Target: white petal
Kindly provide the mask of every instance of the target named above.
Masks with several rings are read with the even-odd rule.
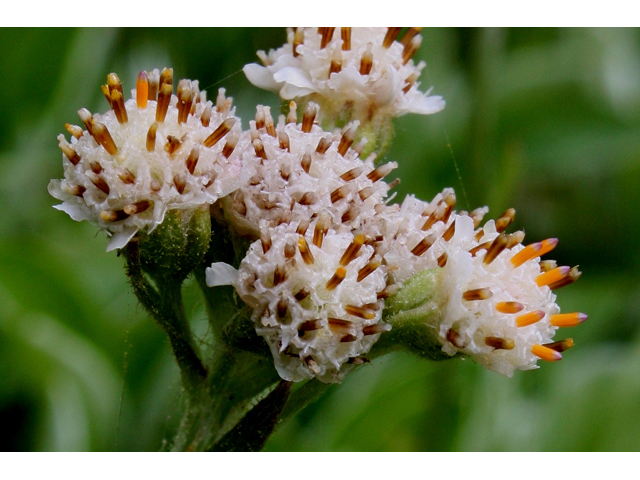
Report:
[[[90,220],[90,215],[87,214],[86,209],[79,205],[66,202],[52,207],[56,209],[64,212],[68,214],[74,221]]]
[[[213,263],[210,267],[206,269],[206,282],[209,287],[212,287],[226,285],[232,285],[236,280],[239,272],[232,266],[223,262],[219,262],[217,263]]]
[[[121,232],[114,234],[111,238],[107,246],[106,251],[108,252],[116,249],[120,249],[124,247],[138,231],[138,227],[128,227]]]
[[[273,74],[267,68],[254,63],[252,64],[248,64],[243,67],[243,71],[248,80],[254,85],[259,88],[274,91],[278,91],[280,85],[274,79]]]
[[[306,71],[299,68],[293,67],[285,67],[274,74],[273,78],[276,81],[285,83],[280,92],[281,96],[286,99],[292,99],[299,96],[307,95],[316,91],[314,84]]]

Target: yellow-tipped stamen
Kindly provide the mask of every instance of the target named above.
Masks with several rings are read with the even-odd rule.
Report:
[[[149,83],[147,75],[145,71],[141,71],[137,77],[136,88],[136,103],[138,108],[143,109],[147,107],[149,96]]]
[[[542,242],[536,242],[525,247],[519,252],[514,255],[510,260],[513,266],[517,267],[523,264],[527,261],[532,259],[540,255],[539,253],[542,247]]]
[[[296,51],[298,46],[303,44],[304,40],[304,32],[302,28],[297,28],[294,34],[293,45],[293,56],[296,57],[300,54]]]
[[[185,162],[188,172],[193,175],[194,172],[198,161],[199,160],[200,150],[199,146],[195,146],[191,151]]]
[[[508,237],[504,234],[500,234],[491,244],[487,249],[483,262],[486,266],[487,265],[491,264],[497,257],[507,246],[508,242]]]
[[[166,85],[170,85],[172,89],[173,79],[173,69],[171,68],[164,68],[160,74],[159,83],[159,91],[162,91],[163,86],[166,84]]]
[[[302,131],[308,134],[311,130],[317,114],[317,108],[310,102],[305,109],[303,114]]]
[[[562,279],[558,281],[548,285],[550,289],[554,290],[568,285],[573,283],[578,280],[582,273],[579,271],[577,266],[572,268],[566,276]]]
[[[375,318],[375,311],[369,308],[358,306],[349,305],[345,305],[344,308],[347,313],[354,316],[364,319],[370,320]]]
[[[558,361],[562,359],[562,354],[554,349],[541,345],[534,345],[531,349],[531,353],[543,360],[552,362],[554,361]]]
[[[489,288],[481,288],[477,289],[474,289],[463,292],[463,299],[469,301],[481,300],[485,300],[491,298],[493,294]]]
[[[357,282],[360,282],[372,273],[381,265],[381,261],[376,258],[367,263],[363,268],[358,271]]]
[[[501,313],[507,314],[511,314],[518,313],[524,309],[524,305],[521,303],[513,301],[507,302],[500,302],[496,303],[496,310]]]
[[[371,48],[371,44],[368,44],[366,50],[362,55],[359,70],[360,75],[369,75],[372,69],[373,63],[373,56]]]
[[[136,178],[134,174],[127,168],[123,168],[118,171],[118,177],[126,184],[131,184],[135,183]]]
[[[574,346],[573,338],[568,338],[563,340],[542,345],[544,347],[549,348],[558,352],[562,352]]]
[[[485,339],[485,344],[497,350],[511,350],[515,347],[515,343],[513,339],[506,339],[498,337],[488,336]]]
[[[160,89],[158,97],[156,115],[156,122],[160,123],[164,122],[167,113],[171,98],[172,92],[172,86],[169,84],[164,84]]]
[[[96,123],[93,127],[93,134],[96,139],[110,155],[115,155],[118,150],[108,129],[104,124],[100,123]]]
[[[465,344],[463,339],[461,335],[453,329],[451,327],[447,332],[446,337],[447,341],[452,344],[457,348],[465,348]]]
[[[320,27],[318,30],[322,37],[321,39],[321,43],[320,47],[321,49],[325,48],[332,39],[334,34],[335,28],[336,27]]]
[[[311,252],[308,244],[305,238],[301,235],[298,240],[298,247],[302,258],[306,265],[310,265],[314,264],[314,258]]]
[[[411,251],[412,254],[416,256],[420,256],[426,252],[433,244],[435,240],[431,235],[422,239]]]
[[[326,284],[326,290],[334,290],[344,279],[346,275],[346,269],[343,267],[339,267],[331,278]]]
[[[83,108],[79,110],[78,111],[78,115],[85,126],[85,127],[90,134],[93,135],[93,127],[95,123],[92,115],[87,109]]]
[[[342,49],[343,51],[347,51],[351,49],[351,27],[342,27],[341,29]]]
[[[355,259],[360,249],[364,243],[365,238],[363,234],[358,234],[354,239],[352,243],[348,246],[340,260],[340,266],[346,266],[354,259]]]
[[[361,167],[356,167],[350,170],[349,170],[340,176],[341,179],[347,182],[353,180],[361,175],[361,174],[363,170]]]
[[[141,213],[147,210],[151,205],[151,201],[143,200],[132,204],[125,206],[123,210],[127,215],[131,215]]]
[[[516,318],[516,325],[519,327],[523,327],[531,325],[543,319],[545,315],[545,311],[538,310],[530,312],[520,315]]]
[[[540,269],[542,273],[549,271],[557,267],[557,262],[554,260],[543,260],[539,262]]]
[[[217,144],[231,129],[236,123],[236,118],[227,118],[216,128],[212,134],[207,137],[203,143],[204,146],[210,148]]]
[[[83,130],[79,126],[67,123],[65,125],[65,129],[73,136],[77,139],[79,139],[83,134]]]
[[[550,320],[550,325],[557,327],[569,327],[576,326],[582,323],[587,320],[588,316],[586,314],[579,312],[575,312],[573,313],[559,314],[551,315]]]
[[[158,127],[158,124],[154,122],[150,127],[147,134],[146,141],[146,147],[147,151],[152,152],[155,150],[156,138],[157,131]]]
[[[123,220],[130,216],[122,210],[105,210],[100,213],[101,219],[108,222],[115,222]]]
[[[117,74],[113,73],[109,73],[107,77],[107,84],[110,92],[115,91],[113,90],[118,91],[123,95],[123,91],[121,82]]]
[[[388,27],[382,45],[385,48],[389,48],[393,43],[399,34],[401,30],[402,27]]]
[[[566,266],[560,266],[562,267],[557,267],[547,272],[541,274],[536,277],[535,281],[537,285],[541,287],[555,283],[565,278],[570,271],[570,267]]]
[[[108,86],[109,85],[101,85],[101,90],[110,107],[112,107],[111,92],[111,91]]]
[[[117,119],[120,124],[124,124],[128,122],[128,117],[124,102],[123,94],[116,90],[112,90],[111,93],[111,104]]]

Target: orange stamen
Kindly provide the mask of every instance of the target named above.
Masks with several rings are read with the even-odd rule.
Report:
[[[550,322],[551,325],[557,327],[569,327],[578,325],[582,323],[587,320],[588,317],[585,313],[575,312],[571,313],[551,315]]]
[[[518,302],[498,302],[496,305],[496,310],[502,313],[509,314],[518,313],[524,309],[524,305]]]
[[[138,108],[142,109],[147,107],[148,98],[149,92],[149,84],[146,72],[145,71],[141,71],[138,76],[136,86],[136,100]]]
[[[541,320],[545,316],[545,312],[540,310],[536,310],[519,316],[516,319],[516,325],[519,327],[524,327],[535,323]]]
[[[566,266],[562,266],[553,269],[538,276],[537,276],[535,280],[537,285],[541,287],[557,282],[563,279],[570,271],[570,267]]]
[[[546,361],[558,361],[562,359],[562,354],[551,348],[541,345],[534,345],[531,350],[534,355]]]

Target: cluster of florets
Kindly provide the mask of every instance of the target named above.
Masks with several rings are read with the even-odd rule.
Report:
[[[214,105],[199,88],[197,81],[181,80],[174,96],[172,70],[141,72],[131,99],[125,102],[119,77],[111,73],[102,89],[111,109],[95,116],[83,108],[78,112],[86,129],[67,124],[71,142],[60,136],[65,179],[50,182],[49,192],[64,203],[56,207],[77,220],[87,220],[100,226],[111,238],[108,249],[123,248],[134,236],[150,234],[171,210],[191,210],[215,204],[213,211],[223,230],[231,229],[233,239],[248,237],[251,243],[237,270],[226,263],[215,263],[206,270],[208,286],[231,284],[250,310],[256,331],[269,344],[280,376],[293,382],[313,377],[325,382],[339,382],[353,365],[362,363],[378,338],[393,327],[393,317],[385,317],[385,299],[425,271],[437,271],[437,282],[431,300],[434,314],[424,319],[444,354],[469,356],[490,369],[506,375],[536,367],[537,359],[558,360],[573,341],[551,341],[558,327],[573,326],[587,319],[583,313],[560,314],[553,290],[575,281],[581,272],[539,257],[556,247],[556,238],[522,247],[524,232],[504,233],[516,214],[512,209],[480,226],[487,207],[468,212],[455,212],[456,196],[452,189],[445,189],[428,204],[409,195],[400,205],[390,205],[389,191],[397,182],[386,183],[385,178],[397,165],[392,162],[375,166],[376,154],[363,155],[366,137],[357,142],[359,121],[368,122],[377,115],[391,118],[408,112],[433,113],[444,107],[442,99],[419,92],[417,80],[423,64],[414,65],[411,58],[420,43],[419,29],[409,29],[398,42],[399,28],[349,29],[320,28],[290,30],[288,44],[268,54],[258,53],[266,66],[248,65],[244,70],[254,84],[279,91],[284,99],[304,97],[306,106],[300,116],[294,101],[276,123],[269,107],[260,106],[245,131],[221,88]],[[317,123],[323,114],[345,127],[326,131]]]

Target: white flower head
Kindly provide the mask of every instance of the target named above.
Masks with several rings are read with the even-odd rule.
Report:
[[[478,209],[470,213],[454,213],[455,195],[451,189],[446,189],[430,203],[421,202],[413,197],[407,197],[399,211],[381,215],[382,232],[388,240],[384,257],[388,264],[397,266],[389,274],[397,282],[403,282],[424,269],[441,268],[440,282],[434,299],[441,313],[436,329],[444,352],[452,356],[458,353],[470,356],[489,369],[508,376],[516,369],[525,370],[536,368],[538,359],[554,361],[562,358],[561,352],[573,344],[571,339],[558,342],[551,341],[558,327],[573,326],[587,319],[586,315],[579,313],[561,314],[553,290],[576,280],[580,274],[575,268],[557,267],[553,261],[540,261],[539,257],[556,247],[557,239],[550,239],[523,247],[524,232],[503,233],[516,214],[510,208],[497,221],[491,220],[478,227],[487,208]]]
[[[312,103],[307,106],[300,124],[295,123],[295,103],[291,102],[292,113],[285,120],[283,116],[276,128],[269,107],[259,106],[255,121],[250,122],[251,130],[242,134],[249,139],[244,144],[243,163],[256,171],[247,184],[225,200],[225,213],[235,229],[241,233],[258,237],[258,229],[271,228],[283,223],[307,226],[314,217],[325,216],[327,223],[335,228],[356,229],[367,219],[384,207],[384,200],[391,186],[382,180],[398,165],[392,162],[376,168],[373,162],[374,154],[363,161],[359,157],[359,149],[363,144],[354,144],[357,124],[350,124],[341,131],[327,132],[314,123],[318,107]]]
[[[250,64],[244,67],[245,76],[256,86],[277,92],[283,99],[288,100],[305,97],[321,104],[324,114],[336,118],[343,116],[345,111],[350,111],[348,118],[366,120],[377,114],[394,117],[408,113],[429,114],[436,113],[444,108],[445,103],[441,97],[418,91],[420,71],[425,67],[424,61],[415,65],[411,58],[420,45],[422,39],[419,28],[409,28],[399,42],[395,40],[401,31],[399,27],[381,28],[322,27],[318,28],[298,28],[288,32],[288,43],[276,50],[271,50],[267,56],[264,52],[257,52],[264,65]]]
[[[257,333],[265,338],[271,349],[277,370],[282,378],[293,382],[313,377],[327,383],[340,382],[353,363],[359,363],[382,333],[391,327],[381,322],[382,302],[377,296],[386,289],[386,274],[372,244],[366,241],[364,235],[319,228],[316,221],[303,235],[290,225],[281,225],[269,232],[267,236],[251,245],[236,274],[225,264],[214,264],[207,270],[207,283],[211,286],[232,282],[243,301],[252,308]]]
[[[74,125],[66,125],[72,139],[70,144],[63,135],[58,136],[60,148],[63,152],[64,180],[51,180],[49,194],[65,202],[55,207],[67,213],[75,220],[87,220],[98,225],[112,237],[107,250],[123,247],[139,231],[150,232],[163,221],[166,211],[176,209],[192,209],[205,204],[211,204],[242,186],[251,175],[251,170],[241,164],[239,134],[240,126],[231,107],[231,99],[226,99],[221,88],[215,105],[206,99],[206,92],[199,90],[198,81],[180,80],[177,89],[177,95],[173,95],[173,74],[171,68],[161,71],[141,72],[131,99],[124,101],[121,82],[115,74],[109,74],[107,84],[102,87],[111,107],[106,113],[92,115],[86,108],[78,111],[86,130]]]

